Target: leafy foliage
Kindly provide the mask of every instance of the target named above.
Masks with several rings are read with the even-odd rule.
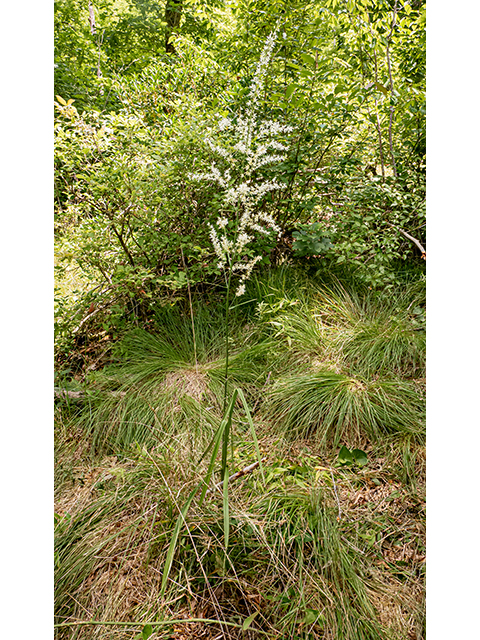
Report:
[[[84,313],[93,304],[106,310],[94,317],[118,332],[133,317],[145,322],[159,297],[174,302],[188,288],[217,282],[214,253],[209,250],[208,225],[221,214],[222,197],[216,184],[188,180],[188,175],[210,166],[213,158],[203,139],[205,130],[220,118],[231,118],[245,107],[256,58],[267,36],[280,19],[280,34],[258,109],[259,118],[287,123],[294,132],[284,161],[263,168],[263,178],[282,185],[262,203],[263,210],[282,228],[284,239],[278,248],[261,241],[252,249],[267,264],[296,256],[297,261],[319,255],[324,269],[346,264],[364,284],[377,289],[400,282],[412,259],[423,267],[417,247],[402,233],[406,232],[425,245],[424,110],[424,10],[421,2],[402,5],[366,0],[356,3],[334,0],[319,4],[282,2],[266,5],[260,0],[202,9],[191,3],[184,4],[172,54],[163,53],[164,18],[157,4],[129,0],[122,4],[108,0],[93,8],[96,24],[93,30],[87,8],[73,0],[58,0],[55,5],[57,50],[55,185],[58,270],[75,263],[86,285],[77,293],[77,302],[57,297],[61,311],[58,332],[65,349],[75,325],[65,323],[65,316]]]
[[[296,257],[301,257],[321,254],[325,252],[333,246],[328,237],[319,234],[322,229],[322,225],[319,223],[311,223],[313,224],[300,226],[299,230],[293,232],[292,235],[294,239],[293,246],[292,245],[293,252]]]

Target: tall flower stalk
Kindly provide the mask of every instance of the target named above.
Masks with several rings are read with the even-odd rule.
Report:
[[[222,159],[223,170],[213,162],[208,173],[190,174],[191,179],[204,180],[215,183],[223,190],[223,204],[220,215],[214,224],[210,224],[210,236],[218,261],[218,267],[223,271],[226,284],[225,313],[225,328],[226,348],[223,417],[220,426],[202,458],[212,450],[209,467],[205,479],[192,492],[181,510],[173,532],[164,567],[160,594],[164,596],[180,530],[193,500],[201,488],[200,506],[205,498],[221,444],[221,477],[223,488],[225,560],[227,556],[230,523],[228,493],[229,470],[227,460],[228,443],[231,439],[231,429],[233,409],[238,397],[243,404],[252,434],[260,468],[263,474],[261,455],[252,419],[245,397],[240,389],[235,389],[227,407],[229,354],[229,325],[230,295],[233,279],[238,277],[236,296],[242,296],[245,292],[245,284],[261,256],[248,257],[247,248],[258,234],[280,236],[281,230],[270,214],[261,211],[260,205],[265,195],[281,187],[275,179],[262,181],[256,171],[263,166],[277,163],[285,158],[280,153],[288,148],[276,140],[275,136],[290,132],[292,128],[272,121],[261,122],[259,116],[259,99],[265,83],[268,66],[271,59],[279,26],[268,38],[256,68],[249,94],[245,112],[238,115],[235,122],[228,118],[221,118],[215,129],[208,129],[204,140],[213,153]],[[225,144],[229,137],[231,145]]]
[[[258,171],[262,167],[274,165],[284,160],[287,146],[277,140],[277,136],[291,132],[293,127],[260,118],[260,96],[264,89],[268,69],[278,33],[278,25],[267,39],[255,71],[244,112],[238,114],[236,118],[221,118],[215,128],[207,128],[205,141],[213,154],[219,157],[219,167],[214,160],[208,172],[191,174],[191,179],[208,181],[217,184],[223,192],[223,201],[220,215],[214,224],[209,224],[211,241],[218,260],[218,267],[223,271],[226,285],[225,316],[226,356],[223,408],[225,413],[227,397],[229,357],[229,312],[232,285],[236,279],[236,297],[245,294],[245,284],[261,256],[248,257],[248,248],[258,235],[281,237],[281,230],[270,213],[261,210],[260,206],[266,195],[282,187],[275,178],[268,180],[262,179]]]

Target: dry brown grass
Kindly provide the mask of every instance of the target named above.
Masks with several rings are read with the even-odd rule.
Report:
[[[333,460],[320,457],[308,439],[292,443],[280,442],[266,430],[260,441],[261,452],[268,454],[266,469],[280,456],[293,465],[305,463],[305,455],[311,456],[308,463],[316,466],[315,487],[322,490],[323,500],[335,512],[340,504],[341,513],[339,523],[345,543],[363,558],[362,562],[369,567],[368,596],[384,629],[396,639],[422,640],[420,621],[423,609],[424,587],[421,570],[425,560],[424,487],[420,480],[417,492],[395,477],[394,468],[401,460],[394,446],[385,447],[386,455],[376,458],[374,448],[368,447],[369,462],[366,467],[356,470],[336,467]],[[95,558],[94,566],[77,591],[69,595],[75,605],[73,617],[68,620],[87,620],[148,621],[147,611],[157,611],[166,542],[152,554],[152,531],[153,513],[157,504],[157,521],[165,518],[164,508],[154,497],[165,494],[165,486],[153,478],[146,482],[144,492],[136,495],[99,528],[88,542],[91,547],[104,540],[110,539]],[[253,611],[264,608],[262,585],[265,592],[274,586],[267,571],[264,576],[258,576],[258,585],[240,578],[234,583],[223,583],[202,593],[191,591],[188,580],[178,583],[178,594],[187,599],[187,607],[175,602],[166,603],[162,609],[164,617],[189,619],[193,617],[227,619],[234,613],[245,618]],[[56,513],[74,518],[100,497],[105,487],[116,496],[138,466],[138,460],[107,456],[95,464],[89,463],[82,444],[74,451],[70,442],[68,454],[74,458],[73,481],[64,484],[56,502]],[[177,640],[240,638],[238,631],[204,623],[175,624],[167,636],[157,631],[156,637]],[[133,629],[93,626],[57,631],[58,640],[126,640],[135,637]],[[192,472],[182,463],[184,459],[179,441],[169,457],[171,467],[164,477],[174,495],[186,483],[192,482]],[[256,498],[250,497],[248,476],[231,487],[231,509],[250,518]],[[204,393],[202,377],[180,377],[180,389],[189,389],[194,393]],[[424,448],[417,447],[415,473],[421,481],[424,474]],[[358,535],[370,527],[381,534],[368,547]],[[219,544],[213,532],[204,539],[205,549]],[[335,635],[325,628],[318,638],[334,640]],[[251,522],[261,530],[262,517]],[[193,513],[192,518],[200,522],[204,515]],[[168,382],[173,386],[175,379],[172,375]]]
[[[208,384],[208,378],[205,373],[200,370],[190,369],[184,369],[167,373],[164,380],[161,385],[162,390],[173,392],[174,403],[179,398],[185,395],[189,396],[198,402],[200,402],[210,395]]]

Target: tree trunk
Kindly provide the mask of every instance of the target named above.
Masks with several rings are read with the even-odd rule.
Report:
[[[168,43],[172,34],[177,30],[179,26],[183,8],[183,0],[166,0],[165,13],[165,20],[167,24],[165,36],[165,48],[167,53],[175,53],[175,49],[172,43]]]

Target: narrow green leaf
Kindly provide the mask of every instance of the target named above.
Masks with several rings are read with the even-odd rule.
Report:
[[[351,68],[351,65],[345,61],[337,57],[335,57],[334,56],[333,61],[341,65],[346,68]]]
[[[228,466],[226,466],[223,484],[223,507],[224,529],[224,534],[225,550],[228,550],[229,536],[230,526],[229,505],[228,485],[229,477],[229,471]]]
[[[375,82],[375,87],[380,91],[386,96],[388,95],[388,89],[384,87],[384,86],[377,82]]]
[[[203,481],[203,487],[199,502],[200,507],[205,497],[210,479],[212,475],[221,441],[227,424],[231,423],[231,417],[233,412],[233,408],[237,397],[237,390],[235,390],[225,415],[218,429],[213,441],[213,449],[207,473]],[[222,452],[222,459],[223,457],[223,450]],[[226,463],[226,456],[225,461]]]
[[[203,486],[201,495],[199,501],[200,506],[202,504],[207,491],[209,482],[212,475],[215,462],[218,452],[224,428],[224,423],[223,420],[218,429],[213,441],[213,448],[211,457],[207,473],[203,481]]]
[[[227,463],[227,456],[228,444],[230,437],[230,430],[232,421],[232,417],[233,409],[236,399],[237,395],[236,389],[233,394],[232,399],[224,419],[226,419],[222,437],[222,453],[221,476],[221,480],[223,480]]]
[[[176,523],[172,536],[165,563],[162,579],[160,594],[161,598],[164,595],[167,583],[176,548],[178,537],[183,524],[185,521],[185,517],[192,501],[200,487],[196,487],[191,493],[181,511]]]
[[[243,393],[241,389],[237,389],[239,397],[244,407],[252,436],[258,460],[264,486],[266,486],[265,477],[262,463],[261,459],[261,455],[255,429],[253,422],[247,402]]]

